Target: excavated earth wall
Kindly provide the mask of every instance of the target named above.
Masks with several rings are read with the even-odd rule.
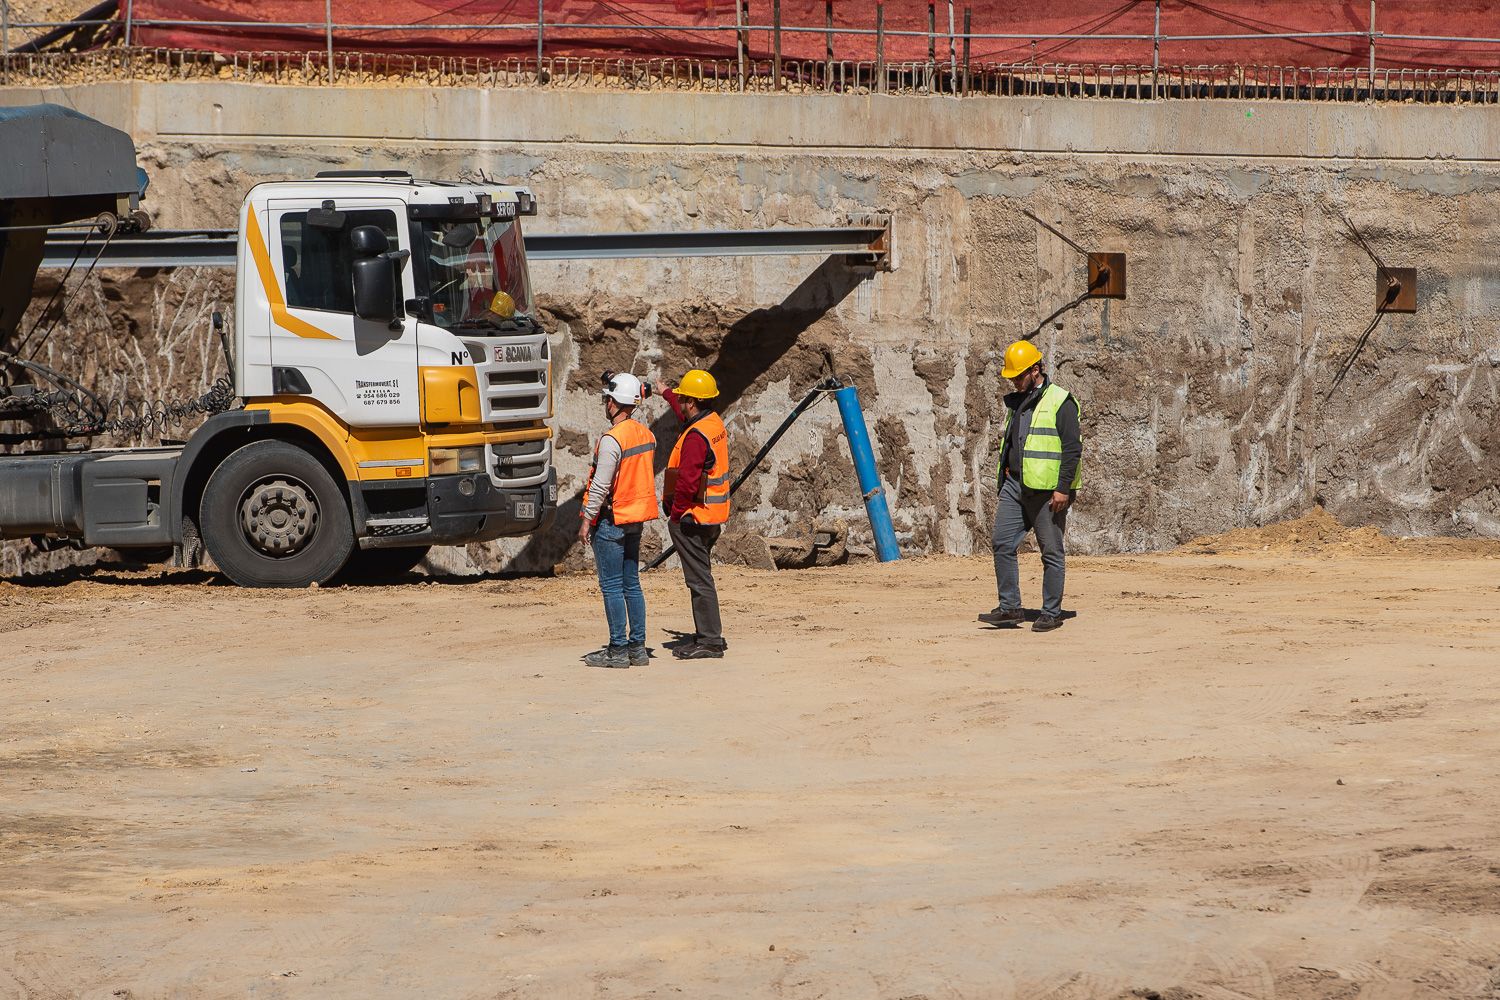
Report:
[[[1081,398],[1086,430],[1085,489],[1071,519],[1070,542],[1079,552],[1138,551],[1297,515],[1320,503],[1342,521],[1404,535],[1500,535],[1500,211],[1500,132],[1495,109],[1251,102],[1162,102],[450,90],[348,90],[221,83],[114,84],[0,93],[0,101],[58,100],[133,132],[152,183],[146,204],[161,228],[229,225],[249,185],[330,167],[399,166],[421,175],[525,179],[541,200],[534,231],[565,232],[834,225],[877,212],[894,217],[894,270],[879,274],[812,257],[534,263],[533,280],[553,324],[559,469],[566,499],[580,490],[591,437],[600,430],[596,376],[607,367],[652,375],[711,365],[725,384],[735,459],[743,463],[813,382],[831,369],[859,384],[904,552],[970,553],[988,545],[1002,391],[996,363],[1005,345],[1085,287],[1083,258],[1021,213],[1029,208],[1087,247],[1128,253],[1128,298],[1083,304],[1038,335],[1053,376]],[[104,373],[140,370],[148,385],[196,385],[215,358],[170,326],[233,304],[228,277],[179,275],[111,274],[75,306],[82,346],[54,333],[47,352],[56,364],[79,352]],[[737,498],[736,526],[753,535],[796,534],[817,518],[848,521],[856,552],[870,539],[834,406],[813,408]],[[1382,318],[1347,380],[1325,401],[1334,373],[1375,311],[1375,266],[1342,232],[1346,214],[1388,264],[1419,269],[1418,312]],[[566,558],[571,533],[567,516],[550,536],[442,554],[443,569],[539,568]]]

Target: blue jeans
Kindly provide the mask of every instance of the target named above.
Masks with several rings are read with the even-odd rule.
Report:
[[[639,558],[641,528],[638,524],[622,527],[602,518],[590,537],[609,630],[609,646],[644,645],[646,608],[639,578]]]

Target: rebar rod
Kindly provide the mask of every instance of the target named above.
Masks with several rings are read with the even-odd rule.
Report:
[[[334,32],[332,16],[332,0],[325,0],[326,48],[327,59],[326,68],[326,77],[329,84],[333,83],[334,68],[333,64],[334,40]]]
[[[1022,213],[1062,240],[1080,254],[1087,258],[1089,253],[1078,244],[1054,227],[1027,209],[1022,208]]]

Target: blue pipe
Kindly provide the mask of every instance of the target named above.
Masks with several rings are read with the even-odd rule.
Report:
[[[851,385],[837,390],[834,394],[839,408],[876,545],[878,561],[885,562],[899,560],[900,554],[883,487],[880,482],[865,420],[855,387]]]

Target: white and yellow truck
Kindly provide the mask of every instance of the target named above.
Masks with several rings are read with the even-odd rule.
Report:
[[[456,545],[533,532],[556,508],[556,482],[551,449],[552,389],[548,340],[535,315],[520,221],[537,210],[526,187],[420,180],[396,171],[333,171],[306,180],[257,184],[240,210],[237,248],[233,367],[235,403],[204,421],[181,445],[113,450],[34,452],[0,456],[0,538],[38,537],[80,545],[119,548],[181,546],[195,531],[220,571],[240,585],[300,587],[347,575],[380,575],[412,568],[433,545]]]

